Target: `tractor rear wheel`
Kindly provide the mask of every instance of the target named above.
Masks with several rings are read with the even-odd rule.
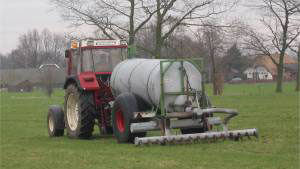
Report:
[[[92,92],[79,90],[75,85],[72,84],[67,87],[66,91],[65,100],[65,112],[64,116],[67,130],[67,135],[71,138],[87,139],[91,137],[94,127],[95,122],[93,114],[96,111],[95,108],[93,93]]]
[[[65,123],[64,122],[64,115],[63,111],[61,107],[57,105],[51,105],[48,111],[47,122],[48,129],[48,133],[50,137],[56,137],[63,136],[64,134]]]
[[[119,143],[133,143],[135,137],[144,137],[146,134],[146,132],[138,133],[131,133],[130,128],[130,126],[133,120],[134,120],[134,116],[133,112],[137,112],[138,108],[137,101],[135,96],[129,93],[123,93],[116,98],[112,111],[112,122],[113,132]]]

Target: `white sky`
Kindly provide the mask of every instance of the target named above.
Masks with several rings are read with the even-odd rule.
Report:
[[[35,29],[41,30],[46,28],[53,32],[61,32],[59,33],[73,32],[74,29],[69,28],[67,23],[62,20],[57,12],[53,10],[48,0],[0,0],[0,53],[5,54],[9,53],[11,50],[16,48],[18,44],[18,37],[23,34],[30,30]],[[252,18],[253,20],[253,11],[251,14],[251,10],[243,8],[237,8],[239,9],[236,14],[232,14],[235,16],[245,18],[245,20]],[[86,28],[81,32],[88,32]],[[78,28],[76,31],[78,32]]]
[[[51,10],[51,6],[49,5],[48,0],[0,0],[0,53],[4,54],[9,52],[17,46],[18,40],[18,36],[32,29],[36,29],[41,30],[47,28],[52,31],[57,32],[64,32],[67,28],[67,23],[66,25],[55,11]]]

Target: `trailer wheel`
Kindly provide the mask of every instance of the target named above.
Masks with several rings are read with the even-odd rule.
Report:
[[[57,105],[51,105],[48,111],[47,119],[48,133],[50,137],[56,137],[63,136],[64,134],[64,129],[65,125],[64,120],[64,115],[63,111],[61,107]]]
[[[117,97],[114,103],[113,109],[112,112],[112,122],[113,132],[119,143],[133,143],[135,137],[144,137],[146,134],[146,132],[138,133],[131,133],[130,129],[130,125],[132,122],[134,118],[133,116],[133,112],[137,112],[138,110],[137,100],[136,100],[135,96],[129,93],[123,93]]]
[[[91,137],[95,123],[93,114],[96,111],[95,108],[93,93],[92,92],[79,90],[75,85],[72,84],[67,87],[66,91],[65,100],[65,112],[64,116],[66,124],[67,132],[68,136],[71,138],[87,139]]]

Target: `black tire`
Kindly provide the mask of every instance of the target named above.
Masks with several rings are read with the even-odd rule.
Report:
[[[50,137],[56,137],[63,136],[64,134],[65,123],[64,122],[64,114],[61,106],[56,105],[52,105],[48,110],[47,121],[48,133]]]
[[[67,88],[66,90],[65,99],[65,104],[64,111],[65,109],[64,117],[66,125],[68,137],[73,138],[86,139],[91,138],[94,127],[95,122],[93,113],[94,114],[96,110],[95,107],[94,99],[93,94],[92,92],[88,91],[79,90],[74,84],[70,84]],[[75,121],[74,126],[70,125],[69,123],[71,123],[72,119],[71,114],[72,112],[77,115],[77,120],[73,120]],[[68,102],[70,107],[75,107],[70,105],[75,105],[71,103],[70,103],[73,99],[75,103],[77,106],[78,111],[74,110],[77,108],[69,108],[68,110]],[[70,122],[68,120],[69,117]]]
[[[138,107],[136,97],[132,94],[128,93],[124,93],[120,95],[115,100],[112,112],[112,123],[113,131],[114,135],[119,143],[133,143],[135,137],[144,137],[146,134],[146,132],[138,133],[131,133],[130,129],[130,125],[132,122],[134,118],[133,116],[133,112],[137,112],[138,111]]]

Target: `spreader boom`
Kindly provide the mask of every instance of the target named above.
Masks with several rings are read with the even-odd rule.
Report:
[[[257,129],[253,129],[235,130],[231,131],[209,132],[205,133],[189,134],[178,135],[164,136],[146,137],[142,138],[136,137],[134,142],[138,147],[138,145],[157,144],[176,143],[185,142],[198,141],[202,140],[217,139],[223,138],[224,139],[228,138],[231,139],[238,139],[244,136],[248,137],[253,136],[258,137],[258,133]]]

